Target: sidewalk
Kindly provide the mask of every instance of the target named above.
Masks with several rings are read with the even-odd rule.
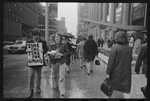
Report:
[[[99,66],[94,66],[93,71],[94,72],[90,75],[87,75],[87,70],[84,68],[81,69],[79,65],[79,61],[76,62],[71,65],[70,70],[70,74],[66,74],[66,98],[107,98],[102,92],[100,89],[100,86],[106,77],[106,75],[107,61],[106,63],[102,62],[105,60],[106,62],[108,59],[108,58],[100,53],[99,55],[100,57],[103,61],[100,61],[101,65]],[[39,94],[35,92],[33,98],[60,98],[60,94],[59,90],[53,90],[52,77],[52,72],[51,68],[48,67],[50,66],[44,66],[42,69],[41,89],[41,93]],[[18,77],[17,82],[10,82],[16,84],[16,87],[8,91],[4,92],[5,97],[3,98],[26,98],[28,93],[28,77],[27,66],[23,74]],[[140,92],[140,87],[142,87],[146,85],[147,83],[147,81],[144,75],[137,75],[134,73],[132,73],[132,81],[131,92],[130,94],[131,98],[139,98],[143,99],[144,97],[141,91]],[[123,96],[121,92],[114,92],[113,97],[114,98],[123,98]]]
[[[104,80],[106,78],[104,70],[105,66],[101,61],[101,67],[95,67],[93,68],[93,72],[91,75],[87,75],[87,70],[84,68],[80,68],[79,63],[79,61],[76,61],[78,62],[72,64],[70,68],[70,74],[67,74],[66,72],[66,98],[107,98],[100,90],[100,86],[101,84]],[[52,78],[52,69],[48,66],[44,66],[42,69],[41,89],[41,93],[39,94],[35,92],[33,98],[60,98],[60,94],[59,90],[55,90],[53,89]],[[4,92],[5,98],[27,98],[28,90],[28,89],[27,78],[24,82],[24,84],[19,84],[22,85],[26,85],[22,87],[20,85],[19,89],[18,87],[16,87],[10,91]],[[119,95],[116,96],[119,97]],[[26,71],[27,73],[27,70]]]

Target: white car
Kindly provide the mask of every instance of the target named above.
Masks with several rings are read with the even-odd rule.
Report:
[[[26,49],[27,41],[25,40],[17,40],[14,42],[16,43],[7,47],[8,53],[21,52],[26,53]]]
[[[3,49],[8,49],[6,48],[14,44],[16,42],[8,41],[4,41],[3,44]]]

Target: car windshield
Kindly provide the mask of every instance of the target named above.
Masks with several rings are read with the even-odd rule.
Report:
[[[22,42],[18,41],[19,42],[15,42],[15,44],[22,44]]]
[[[5,45],[13,45],[15,43],[8,43]]]

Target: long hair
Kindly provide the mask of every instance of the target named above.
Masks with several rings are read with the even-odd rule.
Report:
[[[56,42],[55,41],[55,36],[58,35],[60,36],[60,43],[61,43],[63,39],[61,35],[57,33],[56,34],[52,36],[52,41]]]
[[[61,35],[56,33],[56,34],[53,35],[51,40],[52,41],[48,42],[48,49],[50,50],[54,50],[58,47],[56,47],[55,36],[58,35],[60,36],[60,43],[57,44],[60,46],[63,44],[61,43],[63,38],[62,37]]]
[[[118,31],[115,35],[115,42],[119,44],[126,45],[124,44],[128,44],[127,36],[126,35],[124,31]]]

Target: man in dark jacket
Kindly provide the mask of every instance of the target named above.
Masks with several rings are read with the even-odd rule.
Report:
[[[101,43],[101,41],[99,37],[97,41],[97,46],[100,47]]]
[[[111,49],[112,46],[114,41],[111,37],[110,42],[109,44]]]
[[[143,61],[143,63],[142,67],[143,67],[145,72],[144,72],[147,79],[147,43],[146,43],[141,46],[141,50],[140,51],[137,59],[136,64],[135,70],[136,74],[139,74],[141,65]],[[141,89],[143,93],[144,96],[147,97],[147,84],[145,87],[141,87]]]
[[[107,44],[108,48],[110,48],[110,44],[111,40],[109,39],[108,38]]]
[[[102,37],[101,40],[101,47],[103,47],[104,41]]]
[[[28,98],[31,98],[33,96],[34,90],[34,85],[35,73],[35,71],[37,75],[36,86],[36,90],[39,94],[41,91],[40,87],[41,81],[41,74],[42,66],[41,65],[39,66],[29,66],[28,71],[29,72],[28,76],[29,74],[28,79],[28,84],[30,92],[29,93]],[[41,51],[43,54],[43,61],[44,59],[44,54],[46,54],[48,50],[47,46],[46,41],[44,41],[39,38],[40,34],[39,30],[36,28],[32,30],[33,39],[32,37],[27,43],[42,43],[42,50],[38,50]],[[27,52],[28,54],[28,49]]]
[[[99,55],[98,54],[98,50],[97,45],[93,38],[93,37],[92,33],[90,36],[89,34],[89,38],[85,43],[83,49],[85,54],[84,57],[85,60],[87,64],[86,68],[87,67],[88,76],[89,74],[90,76],[90,72],[94,71],[92,70],[93,66],[93,62],[95,58],[95,56]]]

